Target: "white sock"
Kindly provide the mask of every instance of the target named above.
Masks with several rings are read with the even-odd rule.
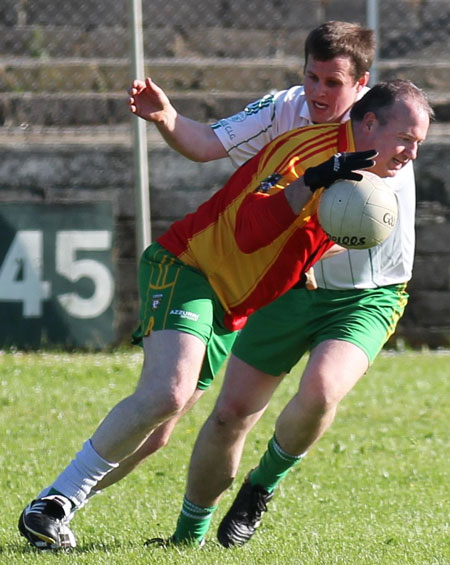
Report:
[[[70,512],[66,515],[70,517],[70,521],[73,517],[75,512],[83,508],[91,499],[93,497],[98,494],[102,493],[102,490],[97,490],[91,489],[87,495],[85,499],[81,504],[76,506],[72,506]],[[35,499],[39,499],[48,496],[52,490],[53,486],[48,486],[41,491]]]
[[[94,449],[90,440],[87,440],[75,457],[56,479],[52,485],[42,491],[38,498],[44,493],[48,493],[50,489],[54,489],[71,500],[71,502],[77,506],[83,505],[91,491],[104,476],[118,466],[118,463],[111,463],[102,458]]]

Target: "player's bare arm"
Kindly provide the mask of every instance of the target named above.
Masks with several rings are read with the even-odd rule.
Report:
[[[335,244],[332,247],[326,251],[322,257],[322,259],[325,259],[333,257],[340,254],[344,251],[346,251],[347,250],[339,245]]]
[[[223,146],[209,125],[192,120],[183,116],[178,113],[163,90],[149,77],[144,80],[134,80],[130,88],[128,102],[130,111],[137,116],[155,124],[162,136],[169,146],[191,160],[195,161],[204,162],[226,157],[227,153]]]

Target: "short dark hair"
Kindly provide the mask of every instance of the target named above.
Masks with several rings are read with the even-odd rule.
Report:
[[[353,70],[353,77],[356,81],[370,69],[375,55],[375,35],[372,29],[362,27],[361,25],[354,23],[339,21],[328,21],[319,26],[311,31],[307,37],[305,44],[305,65],[307,64],[308,56],[320,61],[327,61],[339,56],[346,56],[351,59]]]
[[[388,80],[376,84],[359,100],[355,102],[350,112],[350,118],[354,121],[358,122],[362,121],[367,112],[373,112],[381,124],[384,125],[388,122],[391,108],[399,98],[413,98],[423,109],[429,116],[430,120],[434,118],[434,113],[424,92],[409,80],[398,79]]]

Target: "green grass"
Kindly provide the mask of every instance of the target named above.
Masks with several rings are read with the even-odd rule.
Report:
[[[153,564],[327,564],[450,564],[449,527],[449,355],[411,353],[380,356],[362,381],[343,402],[334,425],[300,465],[281,484],[257,535],[245,547],[226,550],[214,541],[215,530],[249,468],[256,463],[273,431],[274,419],[296,389],[303,364],[282,384],[264,417],[249,439],[241,469],[233,489],[226,494],[215,516],[204,550],[145,548],[142,542],[149,537],[171,535],[180,509],[190,451],[199,428],[212,406],[222,378],[180,423],[168,447],[156,454],[126,479],[93,499],[72,523],[80,545],[70,554],[38,553],[26,544],[17,532],[17,519],[24,505],[64,467],[109,409],[133,388],[140,370],[141,353],[128,351],[111,354],[0,354],[0,483],[2,495],[0,518],[0,563],[10,565],[52,563],[104,565]]]

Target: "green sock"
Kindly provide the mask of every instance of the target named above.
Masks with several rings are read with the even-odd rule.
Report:
[[[268,492],[272,492],[278,484],[295,464],[302,459],[305,454],[294,456],[288,454],[280,447],[274,435],[268,443],[268,448],[260,460],[259,464],[250,474],[249,480],[252,485],[258,484],[265,488]]]
[[[184,542],[195,545],[199,545],[208,531],[214,512],[218,506],[206,507],[200,507],[190,502],[184,497],[182,509],[177,522],[176,530],[172,537],[175,543]]]

